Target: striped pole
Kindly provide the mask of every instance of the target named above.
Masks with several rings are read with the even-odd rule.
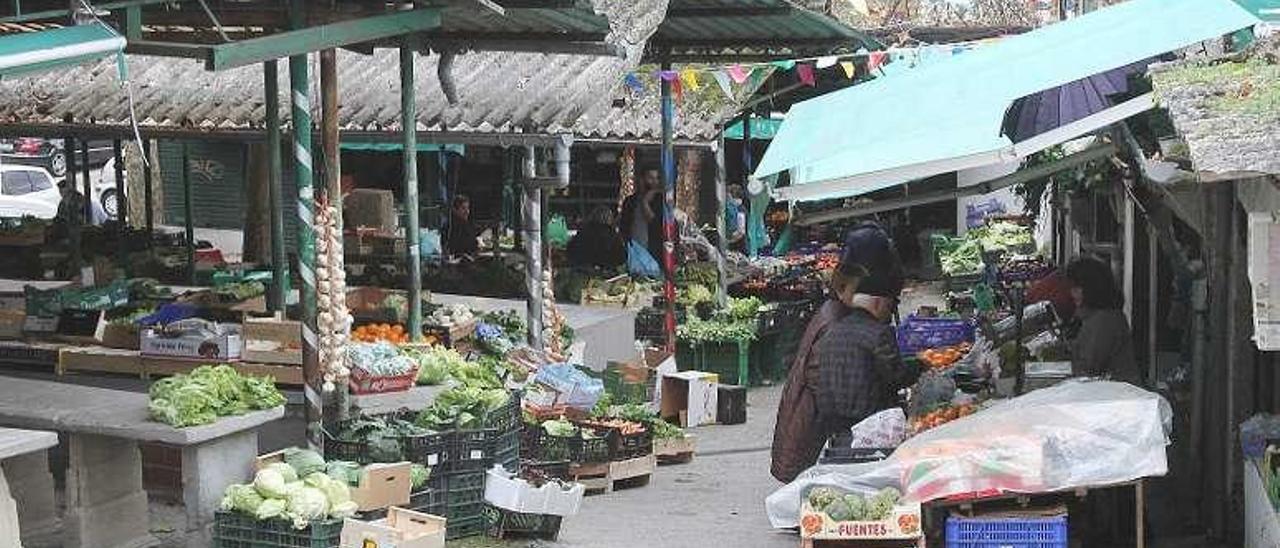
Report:
[[[323,448],[323,372],[318,360],[317,319],[316,299],[314,201],[312,147],[312,127],[309,74],[306,55],[289,57],[291,95],[295,186],[298,192],[297,214],[299,219],[297,235],[299,260],[299,274],[301,279],[300,298],[302,315],[304,393],[306,404],[307,437],[310,446],[317,449]]]
[[[662,146],[661,153],[662,177],[664,186],[663,231],[664,294],[666,303],[665,318],[666,350],[673,353],[676,347],[675,292],[675,271],[676,265],[674,249],[676,238],[676,230],[674,214],[675,206],[675,190],[676,180],[673,137],[673,123],[675,114],[671,82],[661,78],[661,108]],[[663,70],[670,70],[670,63],[663,62]]]

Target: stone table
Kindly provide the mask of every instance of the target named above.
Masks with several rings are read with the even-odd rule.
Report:
[[[149,546],[156,542],[148,531],[147,497],[142,486],[142,469],[139,442],[158,442],[182,447],[183,493],[187,523],[187,537],[189,546],[207,546],[213,514],[227,485],[249,479],[258,448],[257,427],[283,417],[283,407],[223,418],[212,424],[180,429],[149,420],[147,394],[12,377],[0,378],[0,425],[59,431],[66,435],[69,462],[66,481],[66,512],[63,522],[63,545],[70,548]],[[35,465],[22,469],[21,476],[48,476],[47,462],[43,471]],[[43,500],[43,494],[18,497],[32,499],[33,507]],[[40,510],[53,515],[50,497],[50,508]]]
[[[24,489],[32,480],[7,470],[21,471],[26,461],[44,463],[47,470],[46,449],[58,445],[57,435],[52,432],[0,428],[0,548],[20,548],[22,536],[50,532],[56,525],[56,517],[51,515],[35,515],[30,507],[18,505],[11,495],[10,483]],[[19,523],[31,524],[30,529],[20,527]],[[52,484],[45,491],[52,497]]]

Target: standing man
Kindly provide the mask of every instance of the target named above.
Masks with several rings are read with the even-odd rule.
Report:
[[[447,229],[448,233],[446,244],[448,253],[453,256],[475,256],[478,252],[477,230],[471,219],[470,199],[466,196],[458,193],[452,201],[450,219]]]
[[[645,169],[641,177],[637,180],[635,192],[624,201],[622,205],[620,229],[623,237],[628,243],[633,241],[648,250],[652,258],[661,266],[663,253],[663,230],[662,226],[663,196],[663,188],[658,168],[650,167]]]

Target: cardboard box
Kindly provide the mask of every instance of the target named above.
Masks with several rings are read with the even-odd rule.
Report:
[[[717,422],[718,390],[718,378],[717,374],[694,371],[667,373],[661,378],[661,391],[660,416],[685,428],[713,424]]]
[[[499,467],[488,470],[484,494],[486,502],[496,507],[519,513],[570,516],[578,514],[585,489],[583,485],[574,483],[571,489],[565,489],[553,482],[536,487]]]
[[[24,310],[20,309],[0,309],[0,339],[19,339],[23,337],[26,320],[26,314]]]
[[[202,360],[240,360],[242,352],[242,341],[238,326],[223,326],[229,329],[220,335],[205,336],[201,335],[186,335],[174,337],[167,336],[160,330],[148,328],[141,332],[140,348],[143,355]]]
[[[253,362],[295,365],[302,365],[301,322],[275,318],[246,318],[243,323],[242,332],[243,346],[242,359]]]
[[[64,309],[59,316],[57,334],[60,339],[69,342],[85,344],[98,344],[102,342],[103,337],[106,326],[105,313],[101,310],[90,310]]]
[[[922,533],[921,520],[921,506],[917,504],[900,504],[895,506],[888,519],[880,520],[854,521],[836,521],[824,512],[816,511],[811,507],[806,496],[802,503],[800,519],[801,535],[803,539],[825,540],[912,540],[920,538]]]
[[[389,190],[373,189],[356,189],[343,198],[343,217],[345,226],[355,228],[373,228],[390,231],[395,231],[398,225],[398,220],[393,192]]]
[[[87,371],[139,375],[143,375],[143,366],[139,353],[135,350],[116,349],[98,346],[88,347],[67,347],[59,350],[57,372],[63,374],[73,371]]]
[[[119,324],[107,323],[103,330],[102,339],[102,345],[110,348],[114,348],[130,350],[138,350],[140,346],[140,329],[137,325],[129,324]]]
[[[407,462],[390,464],[372,464],[363,468],[358,486],[350,489],[352,500],[358,504],[360,511],[368,511],[409,504],[411,488],[411,464]]]
[[[397,507],[391,507],[386,518],[369,522],[365,522],[349,518],[345,520],[340,539],[340,548],[441,548],[445,547],[446,527],[446,519]]]

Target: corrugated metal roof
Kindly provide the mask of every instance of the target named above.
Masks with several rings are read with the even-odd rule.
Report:
[[[661,135],[656,96],[633,96],[620,83],[624,75],[637,67],[633,61],[611,57],[493,52],[461,54],[454,61],[453,73],[459,94],[459,104],[449,105],[436,77],[439,55],[421,55],[416,58],[418,131],[478,133],[568,133],[599,139],[656,140]],[[262,67],[257,65],[219,72],[207,72],[200,61],[130,55],[128,61],[138,122],[146,130],[261,130],[265,123]],[[129,125],[128,98],[119,83],[113,59],[0,83],[0,122],[30,126],[59,126],[68,115],[79,126],[122,127]],[[344,50],[337,53],[340,93],[339,118],[342,131],[400,131],[398,52],[380,49],[369,57]],[[680,113],[677,128],[682,139],[711,140],[720,118]],[[282,69],[280,79],[282,118],[289,124],[287,71]],[[318,84],[313,86],[313,96],[318,97]]]
[[[770,53],[782,55],[808,55],[857,50],[871,38],[827,15],[808,8],[799,1],[785,0],[670,0],[667,17],[650,42],[650,50],[657,56],[668,50],[673,54],[686,58],[701,55],[713,58],[745,53]]]

